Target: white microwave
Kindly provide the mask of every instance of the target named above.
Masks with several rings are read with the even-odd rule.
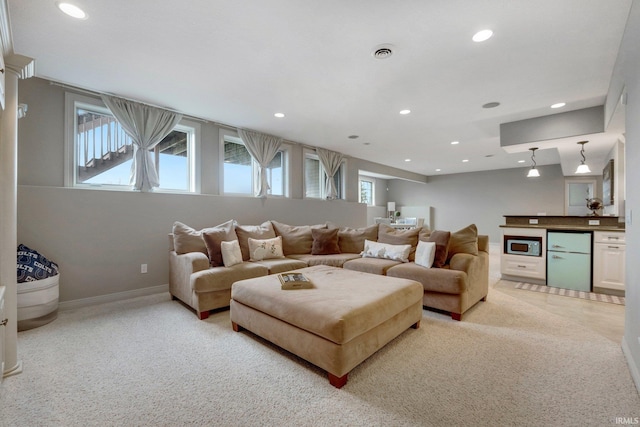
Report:
[[[533,236],[510,236],[504,235],[504,253],[507,254],[529,256],[542,256],[542,238]]]

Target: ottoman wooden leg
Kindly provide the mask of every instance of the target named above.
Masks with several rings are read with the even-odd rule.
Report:
[[[328,376],[330,384],[337,388],[341,388],[346,384],[348,377],[348,373],[342,376],[343,377],[338,377],[328,372]]]

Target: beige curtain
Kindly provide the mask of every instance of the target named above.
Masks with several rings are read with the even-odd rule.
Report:
[[[267,175],[267,168],[269,164],[275,157],[282,143],[282,139],[274,136],[259,133],[242,129],[238,129],[239,135],[252,158],[259,164],[259,181],[257,190],[255,196],[261,198],[266,198],[270,188]]]
[[[316,148],[319,159],[325,171],[326,176],[325,191],[327,200],[333,200],[337,199],[337,189],[335,183],[334,176],[338,171],[344,158],[343,154],[336,152],[320,148]]]

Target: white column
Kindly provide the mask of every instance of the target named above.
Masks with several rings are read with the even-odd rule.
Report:
[[[2,376],[6,377],[22,372],[22,364],[17,355],[17,277],[16,273],[17,255],[17,160],[18,138],[18,78],[28,78],[34,76],[34,64],[33,59],[19,55],[11,55],[5,58],[5,107],[0,118],[0,284],[5,286],[5,314],[8,320],[5,330],[5,369]]]
[[[8,322],[5,328],[5,367],[4,376],[12,375],[22,371],[22,366],[17,357],[17,289],[16,270],[17,226],[17,133],[18,81],[19,75],[8,69],[5,73],[5,107],[0,120],[0,264],[0,284],[5,286],[5,312]]]

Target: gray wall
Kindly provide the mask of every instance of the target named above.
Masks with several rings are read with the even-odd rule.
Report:
[[[59,264],[61,269],[60,288],[60,301],[64,302],[125,292],[143,292],[147,288],[164,285],[168,282],[167,236],[174,221],[178,220],[198,229],[219,224],[232,218],[243,224],[257,224],[270,219],[292,224],[312,224],[330,221],[338,225],[357,227],[367,225],[367,208],[358,203],[358,171],[364,164],[370,171],[421,180],[427,177],[352,158],[347,159],[347,201],[323,201],[303,198],[303,147],[293,142],[290,150],[291,178],[291,199],[270,198],[265,201],[249,197],[233,197],[220,195],[219,164],[219,126],[212,123],[201,123],[201,194],[140,193],[136,192],[64,188],[64,163],[65,159],[64,122],[65,89],[41,79],[20,80],[19,102],[29,104],[28,115],[19,121],[18,176],[18,241],[39,251]],[[148,264],[148,274],[140,274],[141,263]]]
[[[607,98],[606,107],[607,120],[613,115],[622,91],[626,90],[627,98],[625,126],[626,130],[625,156],[627,165],[637,165],[640,161],[640,53],[638,49],[638,40],[640,40],[640,1],[634,0],[614,70]],[[626,177],[626,201],[625,205],[626,229],[626,300],[624,341],[622,346],[629,363],[637,387],[640,391],[640,270],[637,264],[637,259],[640,252],[640,187],[636,184],[640,182],[640,170],[636,167],[626,167],[625,171]]]
[[[479,233],[489,235],[491,243],[499,243],[501,236],[500,225],[504,224],[504,215],[529,215],[544,212],[548,215],[564,215],[564,179],[560,165],[539,166],[541,177],[534,179],[526,178],[527,168],[521,168],[437,176],[429,177],[427,184],[414,183],[398,180],[389,180],[390,195],[396,202],[396,206],[409,205],[414,206],[423,205],[432,207],[432,220],[434,228],[453,231],[463,228],[472,223],[477,225]]]

